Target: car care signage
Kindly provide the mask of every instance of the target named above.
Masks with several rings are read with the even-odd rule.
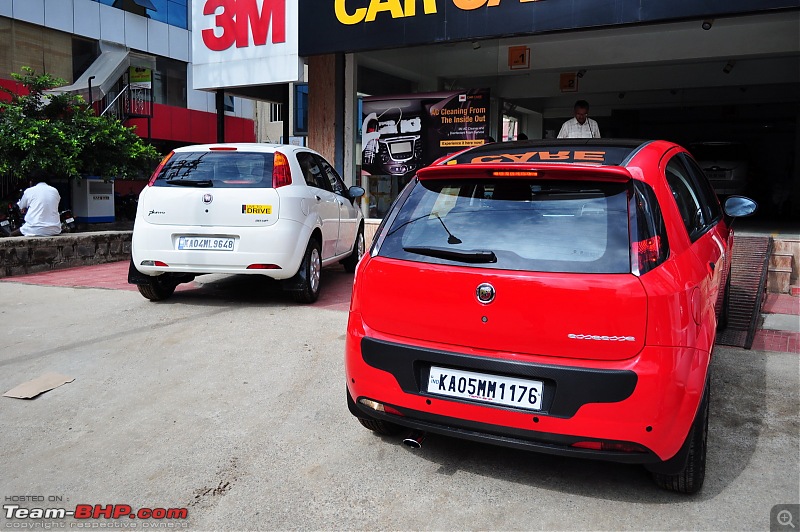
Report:
[[[337,52],[353,52],[423,44],[525,35],[554,31],[720,16],[763,10],[798,7],[798,0],[663,0],[580,0],[418,0],[300,0],[300,53],[304,56]]]
[[[298,2],[291,0],[201,0],[192,2],[192,58],[193,89],[210,89],[280,83],[300,80],[302,75],[302,63],[298,54]]]
[[[407,178],[420,168],[443,156],[460,151],[467,147],[483,145],[488,134],[490,110],[489,89],[469,89],[469,90],[373,97],[364,98],[362,104],[362,168],[367,174],[395,176]]]

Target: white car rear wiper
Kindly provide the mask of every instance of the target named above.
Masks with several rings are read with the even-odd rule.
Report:
[[[166,182],[171,185],[189,186],[206,187],[213,187],[213,181],[208,179],[196,180],[181,178],[173,178],[171,179],[167,179]]]

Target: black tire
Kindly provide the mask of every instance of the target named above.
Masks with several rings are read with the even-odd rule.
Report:
[[[359,228],[354,244],[353,250],[351,254],[341,262],[347,272],[350,273],[354,273],[358,263],[365,253],[365,245],[364,228],[362,224]]]
[[[402,427],[383,420],[359,418],[358,419],[362,426],[377,434],[388,436],[392,436],[397,434],[404,430]]]
[[[659,487],[671,491],[687,494],[693,494],[700,490],[704,482],[706,461],[708,426],[710,395],[710,378],[708,378],[704,393],[698,413],[687,437],[689,448],[687,463],[682,471],[673,475],[656,473],[652,474],[654,480]]]
[[[163,274],[158,276],[150,277],[146,283],[137,285],[140,294],[151,301],[161,301],[169,298],[174,292],[178,284],[168,278],[166,274]]]
[[[299,290],[292,292],[295,301],[302,303],[313,303],[318,299],[320,291],[321,267],[320,243],[313,236],[309,241],[301,263],[300,268],[296,275],[301,287]]]

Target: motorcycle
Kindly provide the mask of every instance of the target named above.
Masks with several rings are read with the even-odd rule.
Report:
[[[76,229],[76,223],[71,210],[67,209],[59,212],[61,223],[61,234],[74,232]]]
[[[17,204],[13,202],[9,202],[5,204],[5,213],[0,213],[0,233],[4,236],[10,236],[12,232],[20,227],[23,222],[23,217]]]
[[[115,213],[120,219],[134,220],[135,218],[138,205],[138,196],[132,192],[123,195],[119,193],[115,192]]]

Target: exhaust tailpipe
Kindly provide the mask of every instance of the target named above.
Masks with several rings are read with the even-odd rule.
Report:
[[[413,431],[408,437],[404,439],[402,443],[410,448],[417,449],[421,448],[422,444],[425,439],[426,435],[424,432],[418,431]]]

